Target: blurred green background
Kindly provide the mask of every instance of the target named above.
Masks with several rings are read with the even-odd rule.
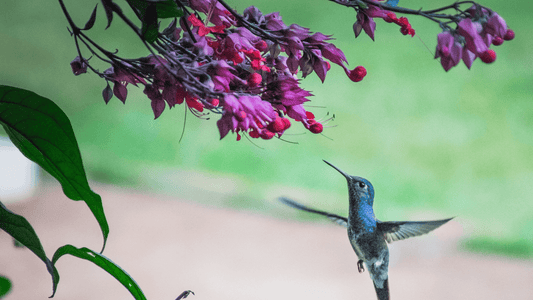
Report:
[[[340,67],[333,66],[324,85],[313,75],[303,81],[303,86],[315,95],[308,108],[319,118],[335,113],[334,127],[325,129],[324,136],[311,134],[296,124],[283,136],[297,145],[278,140],[256,141],[258,147],[243,139],[237,143],[233,134],[220,141],[216,124],[217,115],[206,121],[187,115],[184,139],[178,143],[184,124],[184,106],[168,110],[155,122],[149,101],[140,90],[130,86],[126,106],[115,98],[106,106],[100,94],[106,82],[93,74],[73,75],[69,63],[77,54],[57,1],[5,1],[0,12],[0,83],[31,90],[56,102],[71,119],[88,173],[93,180],[126,186],[145,191],[163,192],[212,204],[259,210],[267,213],[280,212],[273,199],[284,194],[325,210],[345,215],[348,204],[345,179],[321,161],[326,159],[347,172],[370,179],[376,190],[375,212],[381,220],[398,220],[410,218],[456,216],[465,229],[464,247],[478,251],[522,257],[533,257],[533,61],[531,57],[533,20],[530,15],[533,5],[530,1],[510,1],[482,0],[482,4],[500,13],[517,35],[514,40],[496,48],[498,59],[489,66],[477,60],[470,71],[462,64],[446,73],[430,52],[434,52],[439,26],[421,17],[407,16],[418,35],[413,38],[403,36],[396,25],[377,20],[376,41],[372,42],[365,34],[354,40],[352,28],[356,12],[324,0],[238,0],[229,3],[239,11],[253,4],[265,13],[280,11],[286,24],[296,23],[326,34],[334,34],[336,46],[343,50],[352,68],[360,64],[367,68],[368,76],[360,83],[351,82]],[[106,32],[104,11],[99,7],[97,22],[90,35],[109,49],[118,48],[124,57],[146,56],[145,49],[117,19]],[[87,20],[96,1],[66,1],[67,6],[80,26]],[[436,8],[435,2],[426,0],[403,1],[399,5],[411,8]],[[313,218],[301,213],[301,218]]]

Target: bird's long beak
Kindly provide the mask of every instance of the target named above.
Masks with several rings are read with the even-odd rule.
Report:
[[[351,178],[350,177],[350,175],[349,175],[338,168],[332,164],[325,160],[323,160],[325,163],[332,167],[340,173],[347,179]]]

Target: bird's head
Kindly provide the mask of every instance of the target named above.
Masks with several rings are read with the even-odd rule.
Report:
[[[365,203],[371,206],[373,205],[374,195],[374,189],[372,185],[369,181],[364,178],[350,175],[344,172],[332,164],[324,160],[324,162],[331,166],[345,177],[347,181],[349,190],[350,201],[354,201],[358,203]]]

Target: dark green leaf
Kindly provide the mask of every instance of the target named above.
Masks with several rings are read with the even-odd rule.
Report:
[[[157,14],[158,18],[162,19],[167,18],[175,18],[183,16],[183,11],[179,8],[177,7],[176,3],[172,0],[169,0],[165,1],[157,2]]]
[[[139,13],[142,19],[147,9],[150,4],[156,4],[157,17],[161,19],[166,18],[172,18],[179,17],[183,16],[183,12],[176,4],[174,0],[163,0],[157,1],[151,0],[153,1],[147,0],[127,0],[128,3],[133,7],[138,10]]]
[[[44,250],[36,233],[30,224],[25,218],[10,211],[0,202],[0,229],[4,230],[19,242],[29,249],[43,261],[52,277],[54,289],[53,290],[53,294],[55,294],[55,288],[59,280],[59,276],[51,261],[47,258]],[[0,298],[3,296],[2,292],[6,293],[9,290],[10,282],[7,290],[3,289],[7,286],[1,282],[3,277],[0,277]]]
[[[95,22],[97,9],[97,5],[96,5],[89,19],[85,25],[83,29],[85,30],[89,30],[90,29],[94,26]]]
[[[7,278],[0,275],[0,299],[4,296],[10,292],[11,288],[11,281]]]
[[[156,40],[159,32],[159,28],[157,20],[156,3],[150,3],[146,9],[143,16],[142,21],[142,29],[141,31],[144,38],[147,42],[152,43]]]
[[[62,110],[54,103],[48,99],[26,90],[0,85],[0,123],[4,128],[11,140],[26,157],[35,162],[59,181],[66,196],[73,200],[82,200],[86,202],[99,224],[103,234],[104,241],[102,251],[105,247],[108,235],[109,229],[102,205],[101,197],[90,189],[86,176],[77,142],[69,120]]]
[[[104,256],[87,248],[77,248],[71,245],[66,245],[57,249],[53,257],[52,262],[55,265],[58,259],[64,255],[69,254],[82,259],[90,261],[113,276],[116,279],[125,287],[128,289],[135,299],[140,300],[144,300],[146,299],[142,291],[133,278],[117,265],[111,261],[111,260]]]

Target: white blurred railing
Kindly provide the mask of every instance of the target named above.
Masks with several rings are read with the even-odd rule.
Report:
[[[0,136],[0,201],[5,204],[25,200],[32,196],[37,185],[38,179],[38,166],[23,155],[13,144],[9,139],[10,138]]]

